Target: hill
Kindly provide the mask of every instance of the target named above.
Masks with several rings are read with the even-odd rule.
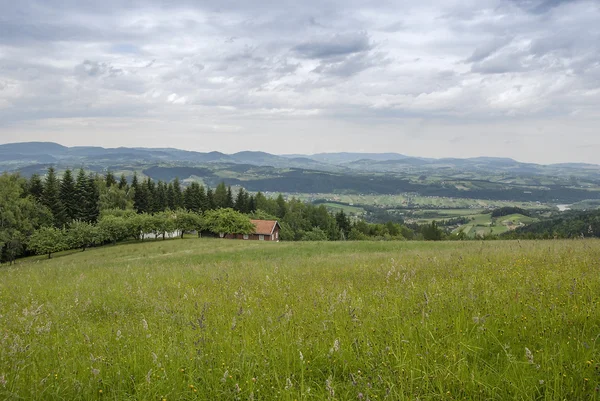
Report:
[[[0,270],[0,318],[3,326],[0,341],[0,399],[92,399],[317,399],[409,399],[539,399],[594,399],[597,394],[600,345],[597,341],[600,280],[595,262],[600,259],[599,241],[543,241],[422,243],[417,242],[273,243],[193,238],[104,247],[43,260],[32,259]]]
[[[229,185],[241,186],[252,191],[284,192],[294,194],[370,194],[393,195],[412,193],[422,196],[524,202],[558,203],[567,204],[600,199],[600,166],[571,164],[545,166],[518,162],[509,158],[433,159],[411,157],[396,153],[327,153],[312,155],[275,155],[264,152],[246,151],[229,155],[218,152],[198,152],[167,148],[136,148],[66,147],[53,143],[34,142],[0,145],[0,171],[19,172],[26,176],[43,173],[50,164],[60,170],[83,167],[89,171],[103,173],[109,170],[130,177],[136,172],[158,179],[173,179],[176,175],[183,181],[197,180],[212,186],[222,181]]]

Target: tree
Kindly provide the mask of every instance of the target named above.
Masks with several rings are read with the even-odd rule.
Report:
[[[99,205],[100,211],[110,209],[119,209],[124,210],[133,209],[133,200],[131,194],[126,191],[126,189],[120,189],[118,185],[114,185],[110,187],[100,186],[100,194]]]
[[[443,232],[439,229],[435,220],[429,225],[427,225],[422,228],[423,239],[427,240],[428,241],[437,241],[442,240]]]
[[[343,209],[341,209],[335,216],[335,218],[337,225],[341,232],[344,239],[347,238],[350,232],[351,228],[351,223],[349,217],[345,214]]]
[[[42,203],[44,187],[42,180],[38,174],[33,174],[30,178],[27,188],[29,193],[37,202]]]
[[[328,237],[326,233],[321,229],[317,227],[313,227],[311,230],[304,233],[301,239],[303,241],[327,241]]]
[[[109,170],[106,175],[105,180],[105,184],[107,188],[110,188],[112,186],[117,184],[117,182],[113,173]]]
[[[280,218],[284,218],[287,211],[287,206],[282,194],[279,194],[276,200],[277,206],[277,211],[276,215]]]
[[[81,248],[83,252],[89,247],[99,242],[99,231],[96,226],[86,222],[76,220],[71,223],[68,231],[67,232],[67,242],[72,249]]]
[[[255,231],[255,227],[249,217],[230,208],[225,208],[208,211],[204,213],[204,227],[215,234],[250,234]]]
[[[227,208],[228,206],[228,192],[224,182],[222,180],[222,182],[218,184],[214,192],[214,204],[216,208]]]
[[[186,211],[181,209],[176,211],[176,217],[175,224],[176,230],[180,231],[181,238],[183,238],[185,232],[194,231],[194,230],[199,231],[202,225],[202,219],[200,215],[193,212]]]
[[[68,222],[72,221],[76,218],[77,210],[77,203],[75,183],[70,169],[67,169],[64,173],[62,179],[60,187],[60,199],[64,207],[64,211]]]
[[[119,189],[122,190],[128,191],[129,187],[127,179],[125,175],[126,174],[121,174],[120,179],[118,186]]]
[[[154,223],[157,235],[162,235],[164,241],[166,238],[166,234],[174,232],[176,228],[176,217],[175,213],[168,211],[164,212],[160,212],[154,215]]]
[[[172,183],[173,195],[173,204],[171,208],[173,210],[175,210],[180,209],[184,207],[183,202],[183,196],[181,186],[179,179],[179,178],[176,177]],[[202,192],[204,192],[204,190],[202,187]]]
[[[66,235],[64,230],[53,227],[43,227],[33,233],[30,237],[28,243],[28,248],[38,255],[47,254],[49,259],[51,258],[53,253],[59,252],[68,248],[66,241]]]
[[[127,238],[129,233],[127,223],[125,218],[121,217],[113,216],[109,215],[107,216],[103,216],[99,221],[97,226],[100,234],[100,238],[104,241],[110,242],[114,244]]]
[[[65,210],[60,198],[60,182],[56,176],[55,168],[49,166],[44,186],[44,190],[42,196],[42,200],[44,205],[49,208],[52,213],[55,227],[62,227],[66,223],[67,217],[65,213]]]

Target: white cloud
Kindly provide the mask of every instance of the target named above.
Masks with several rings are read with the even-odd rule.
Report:
[[[143,145],[193,147],[197,140],[206,149],[237,151],[248,147],[280,153],[363,149],[405,152],[407,147],[416,155],[460,156],[490,154],[488,132],[500,136],[497,149],[509,157],[518,152],[537,161],[575,160],[596,161],[595,152],[579,146],[596,141],[594,128],[600,121],[600,33],[597,28],[600,12],[597,1],[519,0],[377,2],[329,0],[300,2],[259,0],[250,3],[233,0],[223,2],[185,1],[167,6],[159,0],[135,1],[130,8],[117,1],[98,2],[67,0],[35,0],[5,5],[0,21],[0,141],[43,139],[75,144],[88,144],[91,135],[102,135],[95,143],[109,146],[134,145],[143,131]],[[526,128],[542,134],[547,144],[560,143],[566,129],[575,140],[539,155],[513,145],[533,146],[523,138]],[[211,127],[233,127],[225,137],[210,135]],[[538,125],[548,126],[560,118],[560,128],[537,130]],[[180,144],[165,138],[164,132],[177,133]]]

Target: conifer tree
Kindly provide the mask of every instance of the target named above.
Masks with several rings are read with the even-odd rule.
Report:
[[[173,184],[174,183],[170,182],[167,185],[166,193],[167,201],[168,208],[171,210],[176,210],[175,203],[175,197],[174,193]]]
[[[87,202],[86,206],[87,210],[87,218],[85,221],[92,223],[96,223],[99,217],[100,210],[99,203],[100,199],[100,195],[99,186],[102,181],[100,180],[98,176],[90,173],[88,177],[87,184]]]
[[[214,192],[213,201],[214,199],[214,206],[217,208],[225,208],[227,207],[228,199],[227,188],[224,183],[225,182],[220,182],[217,186]]]
[[[63,205],[66,217],[69,223],[77,218],[77,203],[75,183],[70,169],[68,169],[63,173],[60,189],[60,198]]]
[[[83,168],[80,168],[76,179],[75,188],[75,201],[76,199],[75,207],[75,219],[87,222],[87,210],[88,190],[88,186],[87,177]]]
[[[119,183],[118,184],[119,189],[123,190],[127,190],[128,188],[128,182],[126,177],[125,174],[121,174]]]
[[[227,189],[227,195],[226,199],[225,208],[233,208],[234,206],[234,201],[232,193],[231,186],[228,186]]]
[[[241,187],[237,194],[234,207],[234,210],[238,211],[242,213],[247,213],[247,210],[246,199],[244,196],[245,191]]]
[[[207,202],[207,209],[205,210],[213,210],[217,208],[217,206],[214,198],[214,194],[211,188],[209,187],[206,192]]]
[[[164,211],[168,208],[167,189],[166,185],[163,181],[159,181],[156,187],[155,195],[154,197],[155,211],[160,212]]]
[[[38,174],[33,174],[30,178],[27,188],[29,196],[30,195],[39,202],[42,203],[43,194],[44,188],[43,182]]]
[[[106,175],[105,180],[106,187],[109,188],[113,185],[116,185],[117,183],[113,173],[109,170]]]
[[[53,167],[49,167],[44,185],[44,189],[42,197],[43,204],[49,208],[52,213],[55,227],[63,227],[67,220],[62,202],[60,198],[60,182],[56,175],[55,169]]]
[[[172,183],[173,193],[173,210],[183,208],[183,199],[181,185],[179,180],[180,179],[176,177]]]

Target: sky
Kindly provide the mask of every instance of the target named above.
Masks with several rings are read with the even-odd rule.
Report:
[[[335,152],[394,152],[421,157],[462,157],[495,156],[540,163],[569,162],[600,163],[600,0],[381,0],[376,2],[353,0],[222,0],[218,1],[192,0],[0,0],[0,142],[50,141],[68,145],[163,147],[231,153],[243,150],[259,150],[277,154]]]

